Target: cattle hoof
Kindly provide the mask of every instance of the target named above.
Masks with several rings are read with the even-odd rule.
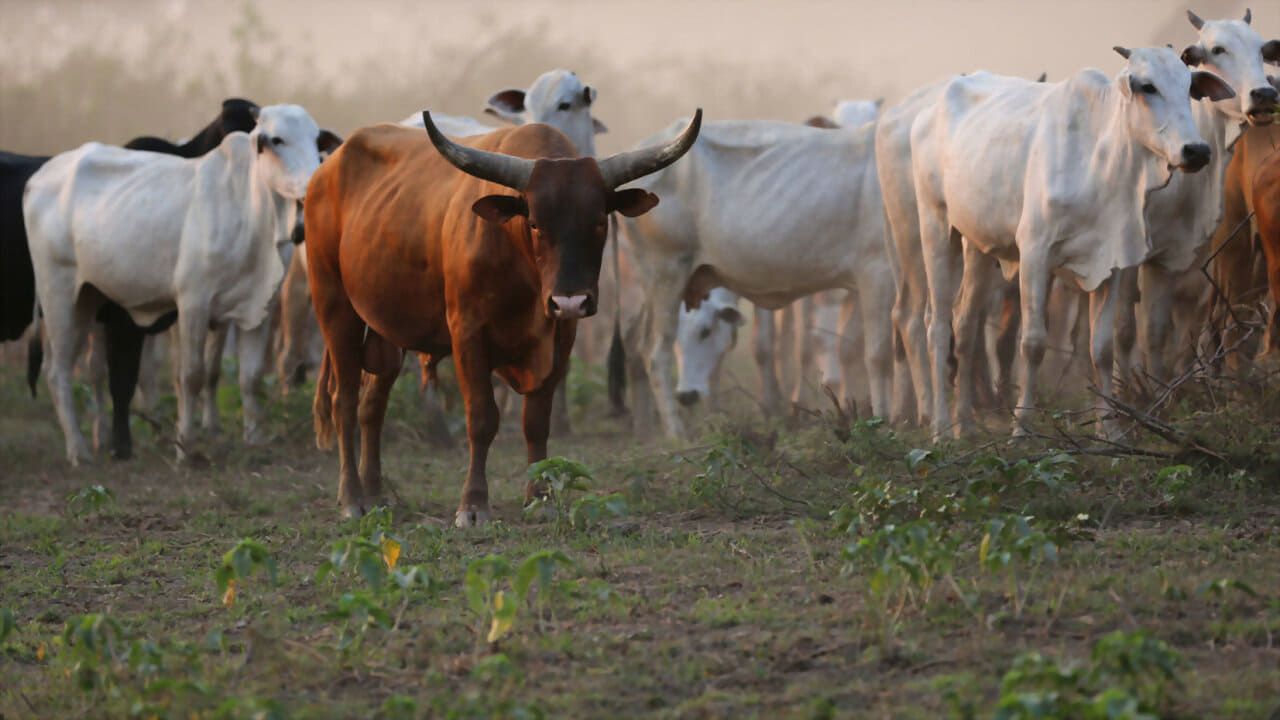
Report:
[[[366,513],[360,504],[346,504],[341,511],[341,516],[343,520],[360,519]]]
[[[455,527],[460,528],[479,527],[488,523],[490,519],[490,513],[486,510],[467,509],[457,511],[455,518]]]

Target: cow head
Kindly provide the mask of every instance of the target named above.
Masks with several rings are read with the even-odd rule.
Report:
[[[1188,17],[1191,23],[1199,32],[1199,41],[1183,50],[1182,59],[1188,66],[1202,68],[1218,75],[1238,92],[1239,100],[1235,102],[1221,102],[1218,106],[1229,118],[1254,125],[1266,125],[1272,123],[1278,100],[1278,91],[1267,82],[1264,63],[1280,63],[1280,40],[1265,42],[1251,26],[1251,12],[1247,9],[1243,20],[1205,21],[1189,10]]]
[[[238,98],[229,98],[223,101],[219,121],[221,132],[220,137],[224,137],[234,132],[251,132],[256,125],[260,107],[251,101]]]
[[[510,89],[494,94],[489,100],[485,112],[517,125],[527,122],[536,122],[551,125],[565,134],[572,142],[580,155],[593,157],[596,153],[594,135],[607,132],[605,125],[592,116],[591,109],[597,95],[597,90],[583,84],[576,74],[567,70],[560,69],[547,72],[538,77],[527,91]]]
[[[1235,95],[1230,87],[1214,74],[1189,70],[1172,50],[1167,48],[1142,48],[1131,50],[1116,46],[1115,51],[1128,61],[1116,80],[1118,89],[1124,100],[1124,112],[1129,134],[1171,167],[1194,173],[1207,165],[1211,157],[1211,149],[1200,136],[1192,117],[1190,99],[1227,100]]]
[[[259,113],[257,126],[250,135],[256,145],[260,170],[273,191],[286,198],[299,201],[303,199],[310,177],[319,165],[323,155],[333,151],[341,141],[334,133],[321,130],[305,109],[296,105],[273,105],[262,108]]]
[[[855,128],[874,121],[878,118],[883,102],[883,98],[873,100],[846,100],[838,102],[835,107],[833,113],[834,120],[837,125],[844,128]]]
[[[610,211],[636,218],[657,205],[659,198],[642,189],[616,189],[622,185],[666,167],[686,153],[699,135],[701,120],[700,108],[687,129],[668,144],[615,155],[599,161],[589,157],[535,160],[476,149],[450,141],[435,126],[428,111],[423,112],[424,125],[433,144],[448,161],[464,173],[514,189],[519,195],[489,195],[476,201],[472,209],[481,219],[502,224],[517,216],[522,217],[541,280],[543,306],[549,318],[576,319],[593,315],[597,309],[598,278]]]
[[[723,288],[714,288],[709,297],[692,310],[682,303],[677,336],[679,382],[676,391],[676,398],[683,405],[693,405],[703,397],[710,397],[712,380],[725,356],[736,344],[738,328],[746,321],[737,308],[737,296]]]

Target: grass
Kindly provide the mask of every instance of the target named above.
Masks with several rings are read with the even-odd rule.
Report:
[[[1090,702],[1123,698],[1159,717],[1265,718],[1280,705],[1280,532],[1280,484],[1268,471],[1193,466],[1174,470],[1154,459],[1055,459],[1052,445],[1035,441],[1009,445],[997,436],[929,448],[924,436],[871,423],[842,424],[829,417],[770,422],[709,419],[701,436],[679,444],[633,439],[595,404],[573,438],[553,439],[552,451],[583,463],[592,479],[563,500],[619,494],[625,514],[605,513],[584,526],[520,508],[525,472],[518,423],[506,422],[489,462],[496,523],[466,532],[449,527],[465,468],[465,450],[438,451],[421,442],[412,382],[398,384],[383,452],[396,501],[388,514],[363,523],[338,521],[335,459],[312,446],[309,388],[272,403],[272,444],[247,450],[239,443],[235,396],[221,398],[225,431],[203,449],[210,463],[196,470],[172,463],[170,416],[157,431],[136,421],[137,460],[70,469],[47,397],[28,399],[15,366],[0,372],[0,622],[1,665],[0,716],[7,717],[798,717],[1013,717],[1015,703],[1056,703],[1053,717],[1084,717]],[[1215,425],[1250,428],[1260,456],[1273,452],[1274,426],[1261,398]],[[520,590],[518,568],[532,556],[551,568]],[[562,552],[569,564],[547,560],[542,551]],[[335,563],[336,544],[352,550]]]

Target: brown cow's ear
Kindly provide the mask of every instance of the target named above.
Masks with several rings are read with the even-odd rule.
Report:
[[[628,217],[637,217],[647,212],[658,205],[659,200],[657,196],[642,189],[632,188],[611,193],[607,210],[619,212]]]
[[[478,200],[471,206],[474,213],[485,220],[499,224],[504,223],[516,216],[527,216],[528,210],[525,200],[520,197],[505,195],[489,195]]]

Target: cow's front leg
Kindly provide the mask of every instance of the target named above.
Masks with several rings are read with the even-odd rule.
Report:
[[[1174,300],[1179,278],[1162,267],[1154,263],[1141,266],[1139,273],[1143,330],[1143,344],[1142,353],[1147,374],[1161,385],[1168,381],[1167,352],[1173,320]]]
[[[1093,362],[1099,393],[1095,406],[1097,410],[1101,437],[1113,440],[1119,438],[1119,427],[1111,412],[1107,400],[1113,397],[1113,344],[1116,309],[1116,298],[1119,293],[1119,285],[1123,280],[1124,270],[1115,273],[1089,296],[1090,308],[1091,357]]]
[[[382,502],[383,473],[381,466],[381,437],[390,393],[399,375],[399,369],[403,362],[400,349],[393,346],[385,340],[378,339],[385,344],[385,349],[397,360],[388,367],[379,368],[380,372],[366,374],[363,379],[358,411],[358,419],[361,433],[359,474],[366,504],[376,506]]]
[[[971,433],[975,426],[974,407],[974,385],[980,381],[975,370],[980,354],[985,355],[985,344],[981,342],[980,325],[984,317],[984,311],[989,299],[990,284],[994,281],[996,266],[992,258],[986,256],[967,241],[964,248],[964,266],[959,305],[956,312],[955,353],[957,361],[956,415],[956,433],[958,437]]]
[[[265,441],[265,430],[263,426],[264,413],[262,399],[262,378],[268,365],[268,354],[272,337],[272,323],[265,321],[251,330],[239,329],[237,338],[238,372],[238,381],[241,398],[243,417],[243,439],[246,444],[255,445]]]
[[[777,325],[774,311],[756,307],[754,312],[753,335],[753,355],[758,371],[761,384],[761,403],[768,414],[778,414],[782,407],[782,393],[778,376],[775,358],[777,344]]]
[[[208,315],[204,308],[179,306],[178,330],[178,407],[177,458],[181,462],[191,459],[195,452],[195,416],[201,393],[207,379],[205,368],[205,343],[208,332]]]
[[[677,336],[682,288],[687,284],[687,279],[675,279],[669,276],[664,276],[650,286],[649,303],[651,310],[650,340],[648,345],[647,370],[659,416],[668,438],[683,438],[685,434],[684,424],[675,403],[675,378],[674,347]]]
[[[1033,242],[1019,243],[1021,254],[1019,277],[1022,323],[1020,349],[1023,364],[1022,385],[1015,413],[1013,432],[1015,437],[1030,435],[1029,423],[1035,408],[1036,383],[1044,357],[1047,337],[1046,322],[1047,297],[1049,290],[1050,272],[1045,252]]]
[[[489,448],[498,431],[500,416],[494,397],[490,361],[480,338],[466,338],[455,342],[454,357],[456,372],[466,411],[466,422],[470,455],[468,471],[455,521],[457,527],[473,527],[485,524],[490,519],[490,511],[486,471],[487,456]]]

